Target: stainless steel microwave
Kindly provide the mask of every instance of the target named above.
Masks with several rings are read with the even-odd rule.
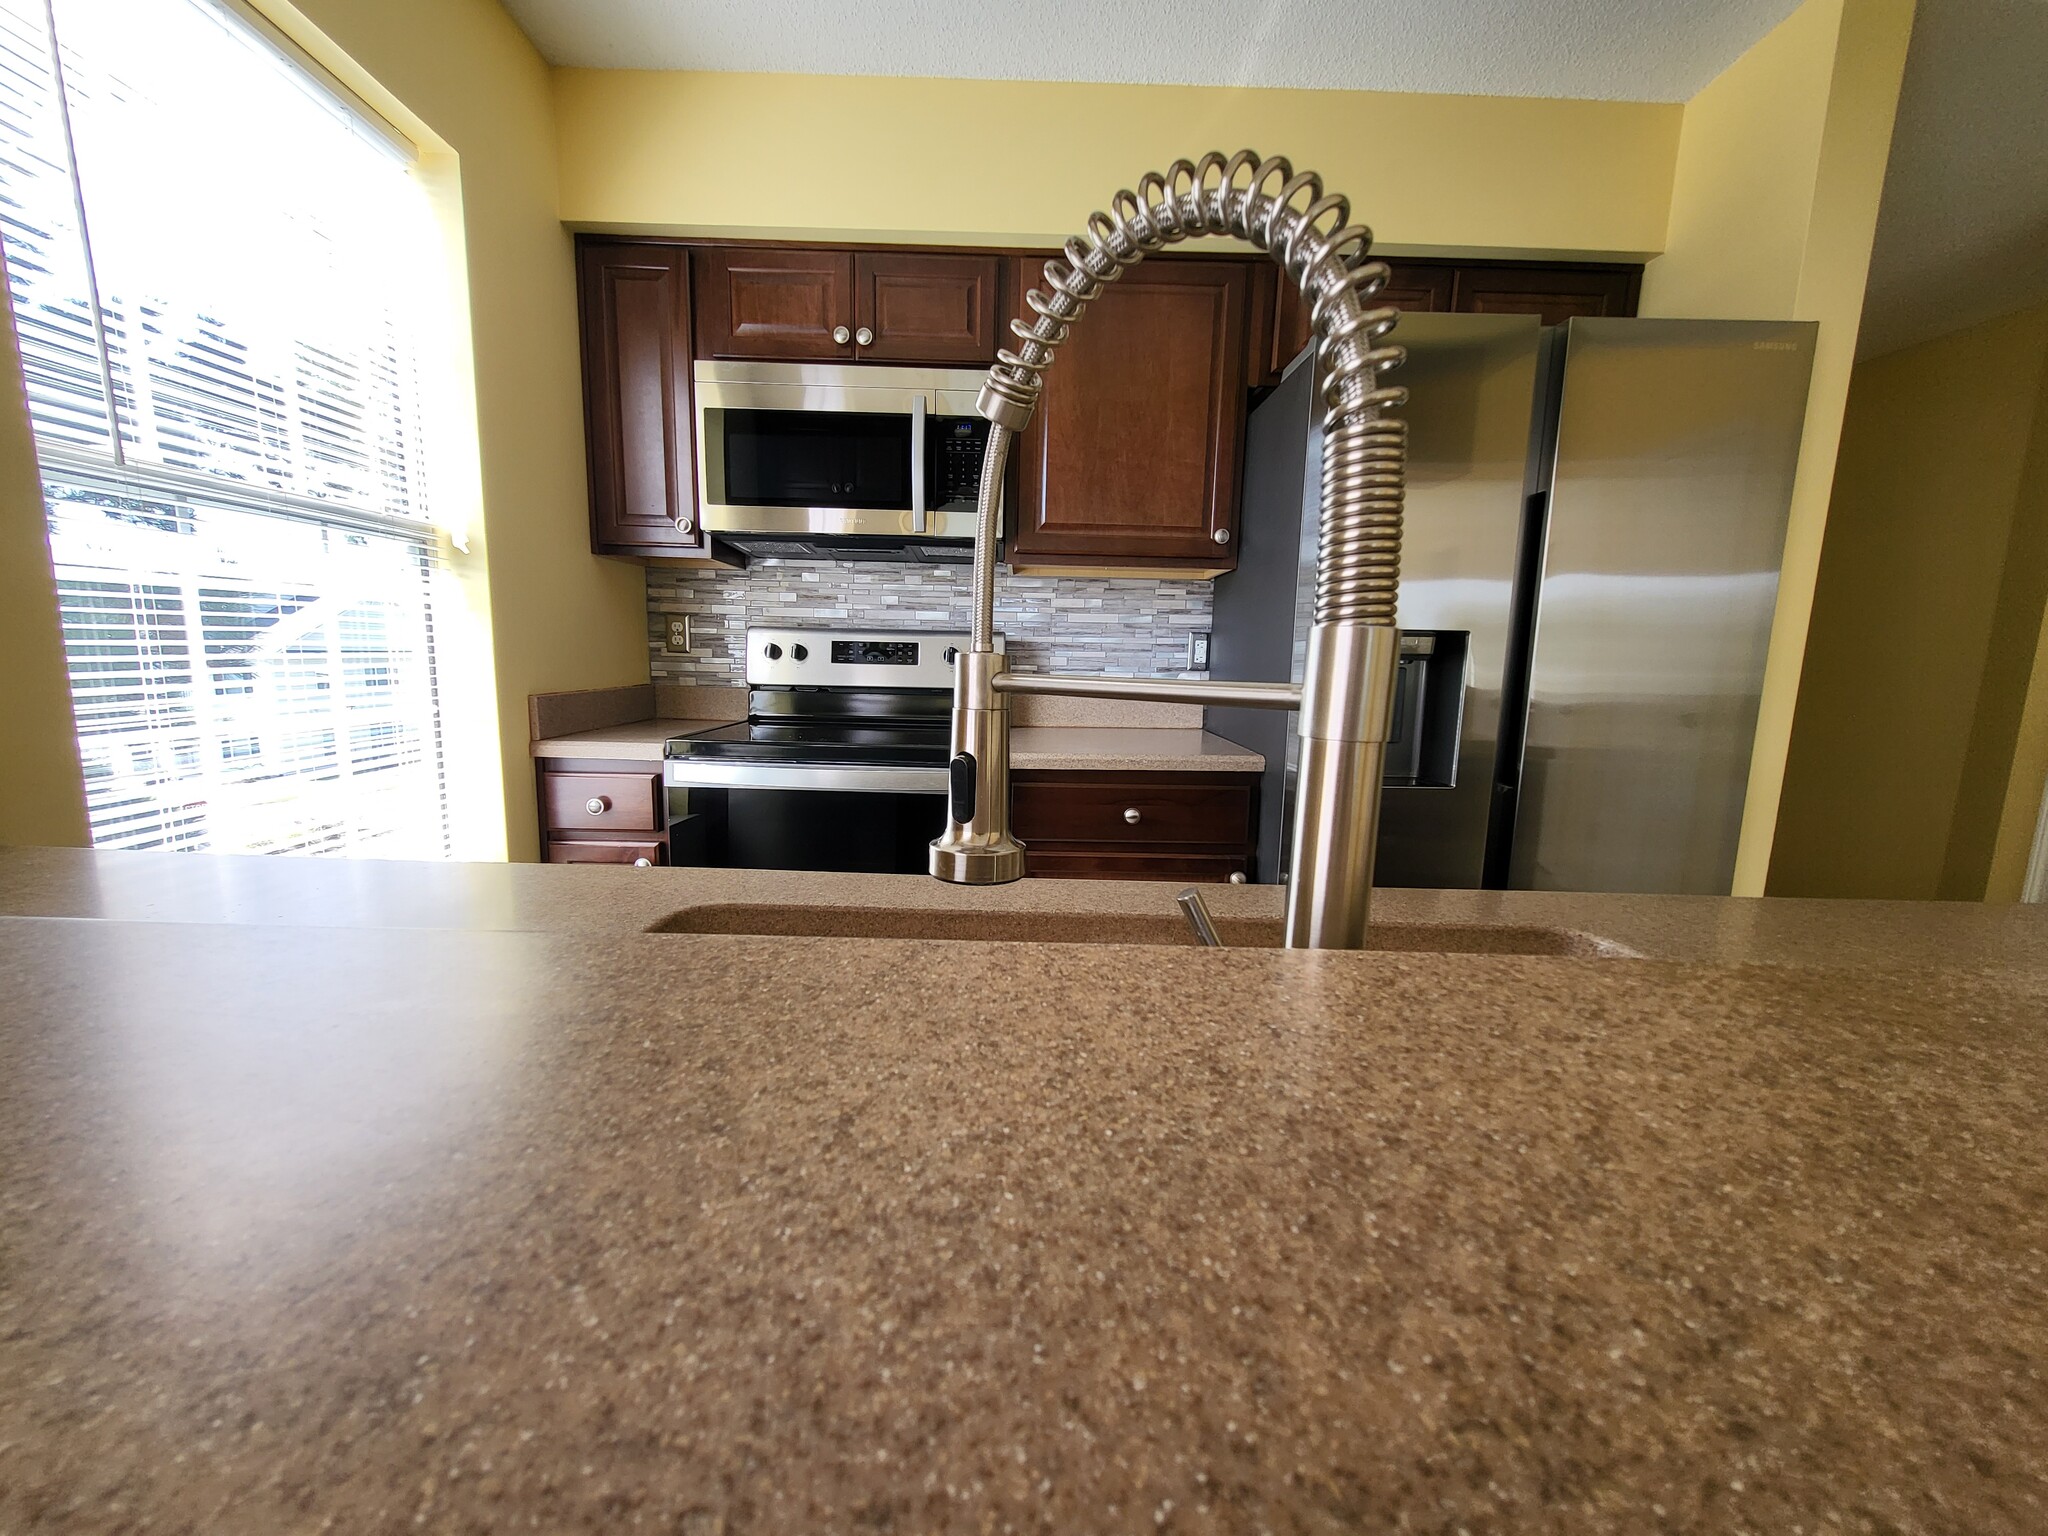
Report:
[[[699,509],[705,530],[756,552],[774,552],[774,541],[916,558],[918,548],[969,555],[988,423],[973,411],[984,374],[977,370],[699,361],[694,374]]]

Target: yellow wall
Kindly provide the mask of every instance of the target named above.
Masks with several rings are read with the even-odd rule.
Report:
[[[11,307],[0,301],[0,723],[0,845],[83,845],[87,840],[85,809],[45,521]]]
[[[1912,18],[1913,0],[1808,0],[1685,106],[1665,250],[1645,271],[1640,311],[1645,315],[1814,320],[1819,331],[1734,883],[1736,894],[1759,894],[1769,869],[1810,615],[1883,175]]]
[[[2048,473],[2048,305],[1860,363],[1853,373],[1769,879],[1773,894],[1981,899],[2012,782],[2028,776],[2014,749],[2041,633],[2048,509],[2020,512],[2030,472],[2037,504]],[[2045,767],[2037,754],[2024,817],[2029,838]]]
[[[1358,201],[1356,211],[1387,249],[1637,259],[1662,247],[1681,108],[1675,105],[1351,92],[567,69],[555,72],[563,219],[581,228],[1033,245],[1055,244],[1140,173],[1211,148],[1285,153]]]

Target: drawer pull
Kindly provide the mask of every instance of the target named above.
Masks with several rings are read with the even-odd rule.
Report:
[[[653,862],[649,857],[642,856],[636,858],[633,862],[635,867],[643,867],[641,868],[653,867]]]
[[[1235,885],[1241,885],[1246,883],[1246,876],[1243,871],[1240,870],[1231,872],[1228,878],[1228,883]]]
[[[1136,825],[1142,820],[1140,811],[1136,807],[1125,808],[1122,814],[1126,824]]]
[[[595,796],[588,799],[585,803],[585,809],[591,816],[601,816],[611,809],[611,802],[608,796]]]

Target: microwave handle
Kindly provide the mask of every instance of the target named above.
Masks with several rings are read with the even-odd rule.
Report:
[[[928,399],[924,393],[913,396],[911,440],[911,492],[912,532],[919,534],[928,533],[926,499],[926,448]]]

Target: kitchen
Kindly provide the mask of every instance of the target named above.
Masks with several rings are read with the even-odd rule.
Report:
[[[1856,359],[1865,271],[1879,263],[1926,16],[1848,3],[1735,16],[1655,85],[1419,76],[1139,82],[1069,59],[1037,84],[916,55],[684,54],[575,31],[574,6],[266,4],[269,52],[413,147],[402,175],[460,212],[459,386],[434,402],[433,538],[387,559],[395,518],[326,510],[355,590],[403,567],[431,591],[429,639],[408,638],[394,584],[378,627],[321,621],[310,554],[236,546],[221,530],[406,479],[377,466],[252,494],[234,435],[190,432],[211,406],[134,367],[118,214],[99,214],[101,122],[90,6],[7,10],[72,70],[71,182],[25,183],[8,248],[28,410],[10,407],[10,707],[0,887],[0,1213],[10,1327],[0,1342],[0,1522],[26,1529],[369,1527],[940,1528],[2031,1528],[2044,1493],[2038,1104],[2048,927],[2024,893],[2042,792],[2027,517],[2041,353],[2024,302],[1893,341],[1903,365],[2014,381],[1961,401],[2009,479],[1957,485],[1939,529],[1879,524],[1892,432],[1891,354]],[[1326,418],[1281,264],[1223,243],[1102,272],[1081,316],[1024,296],[1091,206],[1215,142],[1292,151],[1379,229],[1386,263],[1324,317],[1360,338],[1384,295],[1399,365],[1339,336],[1324,362],[1410,398]],[[1399,629],[1374,539],[1316,538],[1319,446],[1364,421],[1408,420]],[[339,723],[326,741],[439,743],[420,789],[379,799],[372,757],[298,776],[270,745],[270,698]],[[1884,781],[1839,636],[1960,626],[1941,677],[1865,663],[1917,778]],[[218,713],[226,770],[137,755],[145,722],[86,663]],[[69,198],[102,261],[82,311],[45,297],[73,268],[53,258]],[[1941,587],[1870,583],[1854,535],[1886,526]],[[202,627],[211,691],[174,680],[171,609]],[[114,466],[97,465],[69,389],[99,373]],[[147,599],[116,609],[114,555],[159,557]],[[1362,689],[1332,715],[1328,648],[1356,640]],[[1974,712],[1938,733],[1895,711],[1962,691]],[[197,536],[244,561],[172,580]],[[1548,36],[1551,19],[1500,5],[1495,38]],[[1018,142],[940,128],[1031,113]],[[411,856],[255,858],[253,846]]]

